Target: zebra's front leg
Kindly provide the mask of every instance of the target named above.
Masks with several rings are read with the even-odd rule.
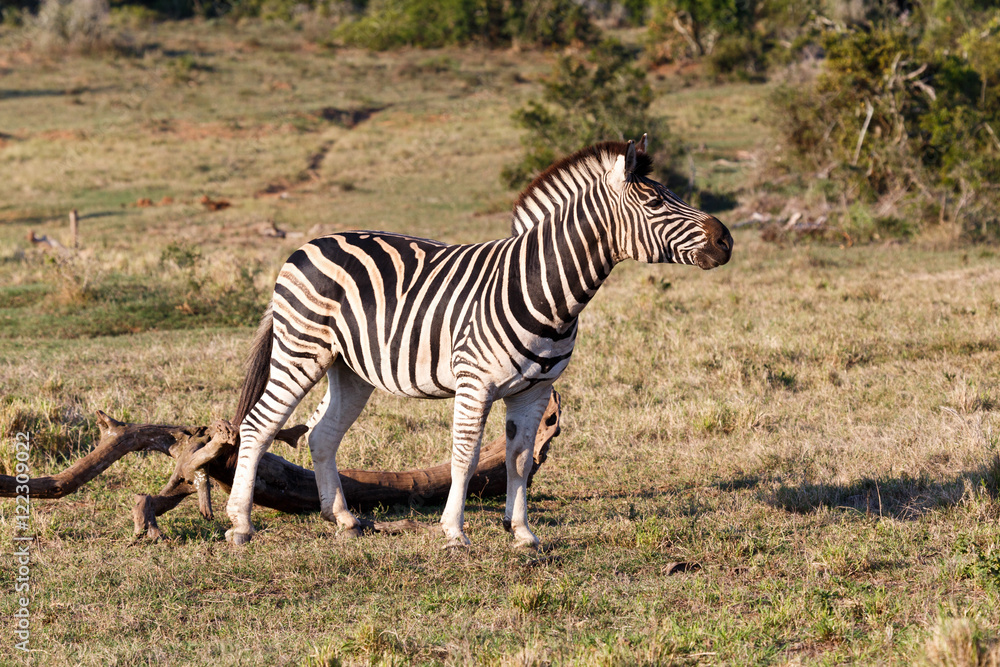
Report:
[[[514,548],[538,548],[540,539],[529,529],[527,513],[527,480],[533,466],[534,439],[551,394],[551,386],[535,386],[522,394],[504,399],[507,408],[506,425],[506,457],[507,489],[504,528],[515,535]]]
[[[329,383],[326,397],[310,420],[311,430],[307,439],[313,459],[321,508],[321,515],[325,520],[337,523],[343,530],[341,537],[358,537],[369,523],[360,521],[348,508],[336,463],[336,455],[341,441],[346,432],[359,416],[371,395],[373,387],[355,374],[339,359],[327,372]]]
[[[453,442],[451,466],[451,484],[447,501],[441,520],[443,532],[448,539],[447,546],[467,546],[471,544],[464,532],[464,508],[468,485],[478,463],[483,430],[492,405],[492,394],[485,389],[460,388],[455,399],[453,425]]]

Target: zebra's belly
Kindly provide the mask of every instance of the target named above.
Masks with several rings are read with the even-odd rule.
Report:
[[[523,372],[508,373],[506,377],[499,377],[494,385],[495,389],[495,398],[500,399],[516,395],[540,384],[551,384],[559,377],[568,365],[569,357],[552,366],[530,363],[523,367]]]
[[[553,364],[540,364],[523,358],[517,359],[509,357],[486,364],[479,363],[478,376],[485,388],[496,400],[516,395],[542,383],[553,383],[569,364],[568,356]],[[349,363],[352,370],[376,388],[396,396],[411,398],[444,399],[455,397],[457,381],[450,363],[440,365],[432,375],[429,369],[417,372],[415,379],[403,374],[380,374],[373,369],[357,368]]]
[[[456,383],[454,375],[450,367],[450,362],[433,370],[428,366],[418,366],[412,376],[408,373],[388,372],[386,368],[373,368],[362,366],[345,359],[349,368],[359,376],[376,388],[393,395],[408,398],[447,399],[454,396]],[[398,357],[396,357],[396,365],[388,370],[399,369]]]
[[[455,391],[453,381],[449,386],[441,387],[434,383],[414,384],[406,384],[402,386],[391,385],[378,381],[380,382],[372,382],[376,387],[393,395],[401,397],[412,398],[443,399],[454,397]]]

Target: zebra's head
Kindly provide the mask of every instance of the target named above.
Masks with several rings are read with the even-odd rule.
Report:
[[[649,178],[652,162],[646,151],[646,134],[638,142],[630,141],[625,144],[604,144],[616,149],[617,156],[606,176],[606,181],[617,199],[616,221],[619,251],[623,257],[650,263],[674,263],[694,265],[707,270],[727,263],[731,256],[733,240],[729,231],[718,219],[685,203],[662,184]]]

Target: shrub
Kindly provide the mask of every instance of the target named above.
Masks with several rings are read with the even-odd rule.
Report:
[[[664,119],[650,115],[649,107],[654,97],[644,71],[635,66],[633,53],[617,41],[606,40],[592,50],[586,58],[564,57],[557,62],[554,72],[544,84],[543,100],[533,100],[514,113],[515,122],[527,130],[522,142],[526,150],[521,160],[503,168],[501,178],[510,188],[520,188],[559,157],[599,141],[640,137],[645,131],[658,148],[654,156],[661,174],[668,174],[673,161],[672,142]]]
[[[229,0],[228,7],[223,6],[221,13],[237,18],[246,17],[258,17],[267,21],[298,22],[310,21],[320,16],[350,14],[357,10],[354,2],[339,2],[335,0]]]
[[[118,7],[112,8],[111,12],[110,23],[113,27],[128,30],[140,30],[146,28],[152,24],[162,20],[163,16],[155,10],[141,5],[125,5]]]
[[[349,45],[381,50],[407,46],[431,48],[476,41],[494,46],[516,43],[534,46],[563,46],[574,42],[591,43],[597,39],[597,30],[585,9],[570,0],[448,0],[440,2],[429,0],[376,0],[369,7],[365,15],[357,20],[345,23],[336,32],[336,36]]]
[[[599,40],[600,34],[586,9],[571,0],[530,0],[526,2],[511,2],[505,23],[503,40],[511,40],[523,45],[541,47],[555,47],[566,46],[574,43],[593,44]]]
[[[834,186],[832,194],[863,205],[879,204],[877,217],[884,217],[899,205],[924,222],[947,219],[959,225],[966,236],[982,238],[998,234],[996,204],[1000,196],[1000,142],[997,136],[1000,118],[1000,11],[994,11],[991,19],[959,35],[947,49],[934,47],[941,35],[935,33],[931,41],[919,27],[896,24],[877,27],[867,26],[824,35],[827,56],[824,69],[813,85],[781,88],[772,99],[777,125],[798,167],[829,177]]]
[[[368,14],[356,21],[347,23],[335,32],[346,44],[378,50],[384,50],[408,45],[428,47],[438,47],[446,44],[467,41],[476,28],[474,21],[470,24],[470,19],[476,18],[467,13],[460,0],[438,3],[421,0],[377,0],[370,5]]]
[[[647,19],[649,7],[649,0],[623,0],[619,3],[611,2],[607,2],[607,14],[611,14],[616,13],[616,8],[621,18],[621,22],[627,25],[636,26],[644,25]]]
[[[759,35],[753,34],[738,34],[720,39],[715,45],[708,58],[707,67],[709,73],[716,77],[731,75],[737,78],[747,80],[758,80],[762,79],[766,70],[765,45]]]
[[[126,16],[130,15],[132,9],[144,8],[160,16],[178,19],[191,17],[197,14],[204,16],[216,16],[227,8],[214,0],[203,0],[199,3],[195,0],[131,0],[126,3],[115,3],[118,8],[126,11]],[[134,16],[141,16],[142,12],[136,12]]]
[[[39,4],[38,0],[5,0],[0,8],[0,18],[4,23],[8,22],[12,25],[17,26],[21,25],[25,16],[37,10]]]
[[[0,27],[19,28],[23,26],[30,17],[30,13],[27,9],[23,9],[19,7],[5,7],[0,9]]]
[[[91,52],[105,48],[110,44],[111,36],[109,25],[110,8],[107,0],[43,0],[34,23],[37,38],[42,48],[57,49],[68,49],[80,52]]]
[[[936,625],[931,629],[929,637],[925,641],[921,663],[931,667],[964,666],[984,666],[1000,664],[1000,644],[995,635],[986,631],[971,618],[948,618],[942,616]]]
[[[207,17],[259,17],[268,20],[280,20],[289,21],[312,12],[327,15],[334,14],[339,15],[358,11],[367,3],[361,0],[113,0],[112,14],[117,22],[142,27],[150,22],[164,18],[182,19],[196,16]],[[16,0],[12,5],[28,11],[37,9],[40,3],[35,0]]]
[[[651,4],[649,27],[647,34],[647,53],[655,63],[687,58],[706,57],[709,73],[717,77],[728,76],[750,80],[760,80],[771,62],[786,62],[794,51],[799,50],[809,41],[801,39],[812,33],[814,20],[822,4],[818,0],[654,0]]]

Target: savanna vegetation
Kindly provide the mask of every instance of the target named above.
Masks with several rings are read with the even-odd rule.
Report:
[[[444,551],[433,537],[418,534],[343,541],[317,516],[255,511],[258,536],[240,553],[226,546],[224,513],[208,523],[190,502],[160,519],[166,542],[133,541],[127,515],[135,491],[160,488],[173,466],[164,456],[124,459],[72,497],[32,505],[31,655],[13,649],[15,595],[0,598],[0,662],[30,664],[885,664],[978,665],[997,661],[1000,619],[1000,263],[997,236],[996,10],[987,3],[732,3],[719,0],[598,3],[382,0],[365,3],[193,0],[4,2],[0,41],[0,475],[13,473],[15,433],[31,432],[31,474],[57,472],[95,444],[97,409],[129,422],[205,423],[232,415],[245,351],[280,264],[306,238],[343,229],[374,227],[461,243],[505,236],[516,188],[554,158],[591,141],[649,132],[661,178],[730,225],[736,238],[733,261],[714,271],[623,263],[584,314],[575,360],[560,381],[564,426],[530,492],[531,516],[546,551],[515,553],[500,525],[502,499],[469,501],[471,551]],[[375,397],[340,449],[342,466],[374,469],[420,468],[448,459],[450,404]],[[440,506],[379,508],[377,518],[438,519]],[[13,549],[14,503],[0,503],[4,550]],[[273,452],[309,467],[309,452],[277,443]],[[15,571],[8,557],[0,567],[0,588],[13,592]],[[80,246],[73,249],[65,220],[79,211]],[[322,396],[314,391],[293,419],[303,421]],[[31,243],[29,233],[58,240],[63,249]],[[503,433],[496,413],[486,437]]]

